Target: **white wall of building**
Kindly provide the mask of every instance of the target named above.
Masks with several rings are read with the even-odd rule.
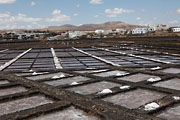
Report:
[[[107,35],[114,32],[111,30],[95,30],[95,33],[99,35],[100,34],[105,35]]]
[[[156,31],[156,27],[149,27],[145,28],[137,28],[132,30],[132,34],[144,34],[149,32]]]
[[[172,28],[172,31],[175,32],[180,32],[180,28]]]
[[[113,33],[113,31],[111,30],[104,30],[104,31],[103,35],[107,35],[111,33]]]
[[[69,38],[75,38],[80,37],[84,35],[85,35],[87,34],[79,31],[73,31],[75,32],[70,31],[69,34]]]
[[[132,34],[144,34],[148,32],[148,28],[137,28],[132,30]]]
[[[95,30],[95,33],[98,34],[103,34],[104,32],[104,30]]]
[[[119,28],[120,29],[116,29],[116,32],[121,33],[121,32],[125,32],[127,30],[123,29]]]

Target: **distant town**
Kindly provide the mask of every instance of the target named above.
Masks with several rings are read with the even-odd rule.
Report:
[[[81,39],[86,39],[107,38],[111,38],[130,37],[141,37],[152,36],[150,37],[157,36],[180,36],[180,27],[167,27],[169,26],[162,24],[158,24],[160,25],[153,26],[139,27],[131,29],[120,28],[112,29],[106,29],[86,30],[47,30],[8,30],[1,30],[0,33],[0,41],[4,41],[23,40],[45,40],[49,41],[58,40],[62,40]]]

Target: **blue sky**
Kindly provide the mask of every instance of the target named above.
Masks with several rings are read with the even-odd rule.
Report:
[[[0,0],[0,29],[7,29],[24,28],[28,29],[35,28],[43,28],[49,26],[53,26],[67,24],[72,24],[76,25],[94,23],[103,23],[109,21],[121,21],[132,24],[143,25],[167,24],[170,26],[176,26],[180,24],[180,0],[121,0]]]

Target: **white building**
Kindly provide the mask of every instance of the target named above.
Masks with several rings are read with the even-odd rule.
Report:
[[[132,34],[144,34],[149,32],[156,31],[156,27],[149,27],[145,28],[136,28],[132,30]]]
[[[101,35],[99,34],[103,35],[107,35],[111,33],[113,33],[113,31],[111,30],[95,30],[95,32],[97,35]]]
[[[136,28],[132,30],[132,34],[144,34],[148,32],[148,28]]]
[[[69,37],[70,39],[77,38],[82,37],[80,36],[86,35],[86,33],[78,31],[69,31],[68,34],[69,32]]]
[[[151,32],[152,31],[156,31],[158,29],[155,27],[148,27],[148,31]]]
[[[113,33],[113,31],[111,30],[105,30],[103,34],[106,35]]]
[[[172,32],[180,32],[180,28],[171,28]]]
[[[123,32],[127,30],[120,28],[119,28],[115,30],[117,31],[115,32]]]
[[[60,34],[62,35],[60,36],[64,37],[68,35],[68,34],[69,33],[65,32]]]
[[[124,34],[127,30],[120,28],[121,29],[116,29],[116,31],[115,32],[119,34]]]
[[[104,30],[95,30],[95,33],[98,34],[103,34],[104,32]]]

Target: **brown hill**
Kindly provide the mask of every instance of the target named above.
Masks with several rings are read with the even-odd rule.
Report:
[[[72,25],[68,24],[67,25],[57,26],[51,26],[45,29],[52,30],[73,30],[77,28],[77,26]]]
[[[56,31],[71,30],[92,30],[103,29],[107,30],[105,29],[114,29],[121,28],[126,29],[126,30],[140,27],[144,27],[145,26],[133,25],[122,22],[116,21],[114,22],[107,22],[103,24],[86,24],[78,26],[72,25],[66,24],[68,25],[56,26],[52,26],[45,29],[47,30],[48,28],[48,30],[52,31]]]

